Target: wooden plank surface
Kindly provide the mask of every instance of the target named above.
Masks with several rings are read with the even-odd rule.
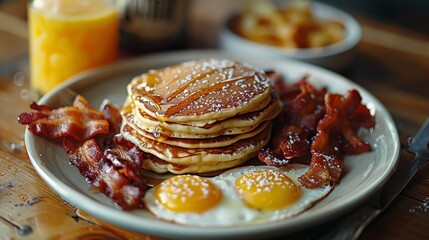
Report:
[[[29,99],[27,82],[22,83],[20,75],[16,76],[16,71],[11,71],[0,78],[0,105],[2,109],[0,117],[0,239],[160,239],[153,237],[134,233],[112,226],[84,213],[63,201],[43,182],[31,165],[26,153],[23,140],[24,127],[19,125],[16,120],[19,113],[28,110]],[[365,87],[383,102],[393,116],[400,135],[401,143],[400,168],[413,157],[406,150],[408,138],[414,135],[420,125],[429,114],[429,57],[402,49],[395,49],[390,46],[385,46],[364,37],[353,62],[342,74]],[[429,239],[429,175],[429,166],[426,165],[410,183],[388,210],[373,222],[364,232],[360,239]],[[337,220],[288,236],[292,239],[316,239],[342,219]],[[404,30],[369,22],[364,22],[363,27],[367,26],[373,31],[379,29],[403,36]],[[23,234],[26,226],[30,226],[32,230],[28,235]],[[414,38],[425,43],[426,38],[418,35]],[[25,68],[21,74],[27,79]],[[413,38],[412,34],[404,35]]]

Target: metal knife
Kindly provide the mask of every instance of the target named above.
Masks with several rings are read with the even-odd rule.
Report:
[[[408,150],[409,151],[415,154],[415,158],[411,161],[407,167],[396,173],[370,201],[353,212],[343,221],[328,232],[322,239],[337,240],[345,240],[358,239],[360,235],[367,225],[388,207],[404,188],[412,178],[424,165],[429,159],[429,118],[427,118],[415,137],[411,138]]]

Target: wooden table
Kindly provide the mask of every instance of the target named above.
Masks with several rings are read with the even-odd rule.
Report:
[[[24,127],[17,123],[17,114],[28,110],[29,101],[26,65],[25,61],[21,64],[1,63],[0,94],[0,239],[160,239],[126,231],[89,216],[63,201],[41,180],[28,159],[23,139]],[[358,18],[363,27],[364,37],[350,66],[340,73],[368,89],[386,106],[394,118],[401,140],[401,150],[399,168],[412,159],[412,155],[406,152],[407,139],[415,134],[418,128],[429,114],[429,36],[420,36],[399,28]],[[390,207],[365,230],[360,239],[429,239],[429,166],[425,166],[414,178]],[[341,220],[341,218],[289,236],[294,239],[316,239]],[[26,235],[25,229],[29,227],[33,230]]]

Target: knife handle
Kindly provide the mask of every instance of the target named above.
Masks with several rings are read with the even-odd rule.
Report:
[[[363,205],[354,211],[345,219],[340,223],[332,228],[326,235],[321,238],[323,240],[354,240],[358,239],[360,235],[367,225],[376,217],[383,211],[383,210],[374,208],[368,205]]]

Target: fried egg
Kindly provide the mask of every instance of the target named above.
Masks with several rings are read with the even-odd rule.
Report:
[[[303,212],[328,195],[333,188],[327,184],[319,188],[308,189],[300,185],[297,178],[308,170],[308,166],[300,164],[290,164],[286,167],[278,168],[267,166],[249,166],[232,169],[212,178],[206,178],[195,175],[178,175],[167,179],[148,191],[145,196],[146,207],[157,217],[165,220],[187,225],[210,226],[226,226],[270,222],[292,217]]]

